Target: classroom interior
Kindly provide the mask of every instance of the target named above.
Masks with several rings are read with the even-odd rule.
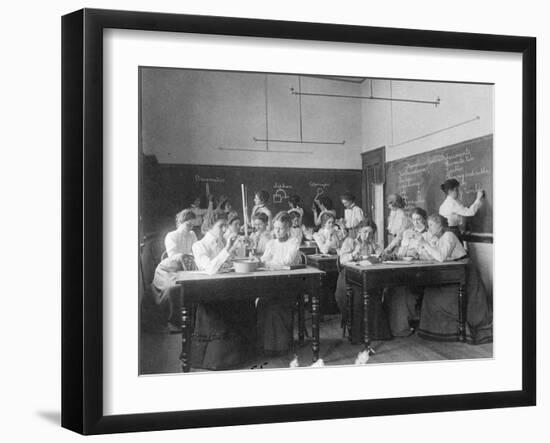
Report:
[[[140,124],[140,208],[139,221],[140,243],[140,374],[180,373],[181,332],[167,325],[165,309],[151,301],[149,291],[156,267],[162,258],[166,233],[175,229],[174,216],[201,195],[206,208],[206,193],[227,196],[242,218],[242,183],[247,189],[249,203],[253,200],[255,190],[264,189],[271,195],[268,204],[274,214],[288,208],[288,197],[293,194],[300,196],[307,213],[321,194],[331,197],[338,218],[345,216],[340,197],[346,190],[354,195],[365,216],[377,225],[376,242],[383,247],[387,245],[388,210],[386,200],[391,193],[403,195],[408,207],[421,206],[430,214],[437,212],[445,197],[439,188],[443,179],[456,178],[462,185],[462,199],[465,205],[471,204],[478,189],[486,191],[482,210],[468,221],[468,233],[463,238],[469,255],[493,304],[492,163],[493,135],[493,84],[481,84],[298,74],[257,73],[143,67],[139,69]],[[410,336],[374,341],[376,352],[370,356],[368,364],[480,358],[493,358],[493,342],[478,344],[430,341],[419,337],[413,332]],[[363,348],[343,335],[341,312],[325,303],[320,318],[320,355],[325,365],[352,365]],[[311,337],[313,321],[311,307],[305,304],[306,343],[297,343],[287,354],[275,356],[254,356],[235,370],[288,368],[292,361],[299,361],[301,366],[312,365]]]

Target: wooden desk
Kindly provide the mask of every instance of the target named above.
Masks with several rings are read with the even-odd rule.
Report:
[[[352,304],[352,285],[359,286],[363,300],[364,332],[364,342],[365,348],[371,355],[374,351],[371,346],[368,316],[369,292],[376,288],[404,286],[425,286],[451,284],[458,284],[457,297],[459,316],[459,331],[460,341],[465,342],[465,323],[467,296],[465,289],[467,273],[467,260],[440,263],[434,262],[428,262],[405,264],[378,264],[367,266],[360,266],[356,263],[348,263],[344,265],[345,271],[348,312],[348,319],[352,318],[351,308]]]
[[[334,293],[335,294],[339,272],[337,255],[315,254],[306,256],[307,264],[325,272],[326,272],[325,285],[320,304],[321,314],[335,314],[339,312]]]
[[[312,254],[306,256],[307,260],[307,264],[316,268],[322,270],[326,272],[337,272],[339,271],[337,263],[338,263],[338,255],[330,255],[328,256],[324,254]]]
[[[233,299],[254,299],[258,297],[280,297],[287,292],[291,297],[298,293],[311,295],[312,304],[312,337],[313,363],[319,359],[319,295],[325,273],[312,267],[307,267],[303,269],[279,271],[272,271],[262,270],[250,273],[226,273],[210,275],[200,271],[185,271],[178,273],[176,283],[180,285],[182,329],[182,347],[180,358],[183,372],[188,372],[190,368],[190,353],[191,335],[193,327],[190,323],[190,317],[191,307],[193,303]],[[299,310],[298,317],[298,333],[300,344],[304,341],[303,296],[298,296]]]
[[[316,254],[317,252],[318,251],[316,246],[309,246],[303,245],[299,247],[299,251],[306,255]]]

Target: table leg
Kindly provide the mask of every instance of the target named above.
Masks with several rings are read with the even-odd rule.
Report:
[[[320,319],[320,300],[319,298],[322,287],[322,277],[319,280],[319,285],[316,291],[312,291],[311,297],[312,309],[312,342],[313,362],[315,362],[319,359],[320,341],[319,329]]]
[[[364,329],[364,346],[369,355],[371,355],[375,353],[373,348],[371,347],[370,332],[370,326],[369,321],[368,308],[370,296],[368,292],[363,285],[362,289],[363,307]]]
[[[352,338],[352,334],[353,310],[353,298],[352,285],[347,283],[346,284],[346,312],[342,313],[344,317],[344,337],[347,329],[349,342],[351,342]]]
[[[460,342],[466,342],[466,332],[465,323],[466,311],[465,288],[463,284],[460,284],[458,291],[458,304],[459,326],[459,338]]]
[[[304,299],[305,295],[301,294],[298,297],[298,341],[300,346],[303,345],[304,341],[305,320],[304,317]]]
[[[190,355],[191,333],[190,315],[191,307],[186,304],[184,294],[184,288],[181,284],[180,289],[181,317],[182,325],[181,351],[180,358],[181,367],[183,372],[190,372]]]

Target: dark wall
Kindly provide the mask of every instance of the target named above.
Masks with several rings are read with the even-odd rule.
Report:
[[[246,185],[249,213],[253,205],[254,192],[262,189],[267,191],[270,195],[268,206],[274,214],[282,210],[289,210],[288,197],[292,194],[298,194],[306,211],[305,218],[306,224],[312,223],[312,214],[311,207],[315,196],[323,194],[329,196],[333,201],[338,217],[343,217],[343,209],[339,199],[340,194],[348,190],[354,193],[360,204],[361,186],[361,170],[249,167],[192,165],[171,165],[159,164],[149,159],[142,162],[142,186],[140,190],[140,212],[142,223],[142,233],[168,229],[173,226],[173,218],[176,213],[186,207],[198,196],[202,196],[205,201],[207,183],[209,192],[217,196],[223,194],[229,198],[235,210],[242,214],[241,184]]]

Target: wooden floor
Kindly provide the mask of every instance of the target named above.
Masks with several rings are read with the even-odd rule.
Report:
[[[391,340],[373,342],[376,353],[370,357],[368,364],[444,360],[462,359],[493,358],[493,344],[471,345],[464,343],[444,343],[425,340],[413,335],[405,338],[395,338]],[[181,335],[164,331],[152,332],[142,332],[140,343],[140,374],[161,374],[182,372],[178,358],[181,348]],[[362,349],[362,345],[351,345],[347,339],[342,339],[342,331],[340,327],[340,315],[326,316],[322,321],[320,330],[321,338],[320,356],[326,365],[347,365],[354,364],[357,355]],[[243,365],[242,369],[260,369],[287,368],[297,354],[300,367],[312,365],[311,343],[306,340],[305,344],[286,356],[268,359],[260,357]],[[311,332],[311,323],[309,317],[306,321],[307,330]]]

